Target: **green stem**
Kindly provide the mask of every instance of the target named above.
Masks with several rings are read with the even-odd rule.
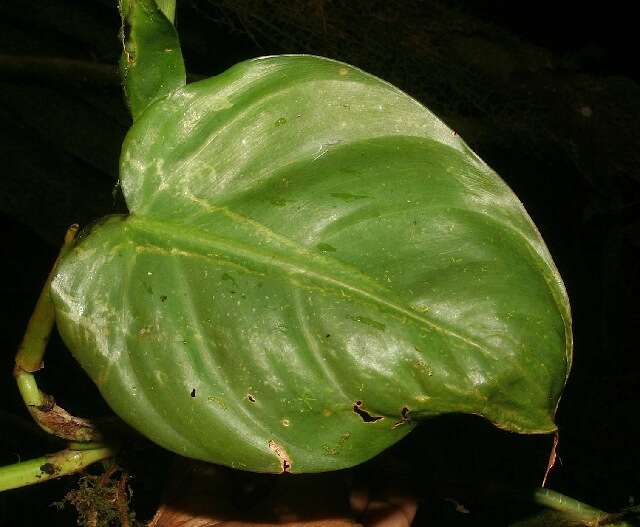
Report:
[[[545,507],[562,512],[574,518],[583,522],[587,525],[599,525],[602,520],[608,515],[606,512],[599,510],[572,498],[546,488],[538,488],[534,493],[534,502]]]
[[[72,225],[67,232],[57,260],[47,278],[30,319],[22,342],[16,355],[14,373],[19,391],[27,408],[38,425],[47,432],[58,436],[64,439],[80,441],[95,441],[101,437],[95,428],[90,422],[73,416],[55,404],[54,399],[41,392],[38,387],[34,373],[43,367],[43,359],[47,343],[55,321],[55,312],[50,293],[50,289],[57,263],[72,247],[78,230],[78,225]]]
[[[56,265],[54,265],[45,282],[31,317],[28,323],[26,331],[16,356],[16,376],[23,374],[30,374],[42,368],[42,362],[48,340],[55,321],[55,314],[53,305],[50,295],[50,287]],[[68,230],[65,236],[64,243],[57,258],[56,263],[72,247],[79,225],[72,225]],[[23,380],[22,384],[28,395],[34,399],[38,399],[34,390],[35,381]]]
[[[45,402],[42,394],[39,390],[33,373],[21,372],[16,375],[16,380],[19,390],[24,402],[28,406],[36,406],[34,407],[42,406]]]
[[[86,450],[65,450],[49,455],[11,465],[0,467],[0,491],[8,490],[38,483],[74,473],[98,461],[115,456],[116,451],[111,448],[105,447]]]
[[[67,449],[74,451],[84,451],[88,450],[97,449],[108,448],[108,445],[106,443],[92,442],[77,442],[71,441],[67,443]]]

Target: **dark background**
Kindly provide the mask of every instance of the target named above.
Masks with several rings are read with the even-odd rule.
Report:
[[[618,510],[640,500],[638,398],[640,379],[638,346],[640,274],[640,108],[634,19],[625,1],[587,5],[581,2],[434,1],[226,0],[186,0],[179,4],[177,20],[188,70],[194,76],[210,76],[241,60],[264,54],[302,52],[324,55],[347,61],[388,80],[423,102],[461,135],[514,189],[539,227],[563,277],[572,302],[575,342],[575,366],[559,409],[560,459],[549,486],[605,510]],[[31,431],[11,376],[13,355],[68,224],[86,223],[123,207],[115,188],[119,147],[130,123],[114,66],[119,58],[118,17],[113,0],[5,0],[0,3],[0,199],[2,332],[5,350],[0,365],[0,464],[6,464],[54,450],[57,446]],[[423,504],[416,523],[423,525],[505,525],[530,511],[500,494],[503,485],[521,488],[540,483],[550,444],[549,438],[524,438],[498,432],[478,420],[452,417],[428,423],[379,459],[356,470],[354,477],[372,480],[387,473],[418,490]],[[55,337],[47,355],[46,371],[38,376],[44,390],[55,394],[61,405],[82,416],[108,413],[95,390]],[[0,495],[0,525],[74,525],[72,511],[58,512],[49,506],[75,485],[75,477]],[[134,506],[145,519],[158,503],[167,455],[153,448],[137,447],[147,461],[134,472]],[[460,514],[450,499],[464,504],[471,514]]]

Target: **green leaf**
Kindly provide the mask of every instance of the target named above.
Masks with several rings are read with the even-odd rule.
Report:
[[[159,8],[155,0],[120,0],[119,7],[122,20],[121,38],[123,45],[123,52],[120,64],[125,96],[134,120],[153,102],[168,95],[186,84],[186,74],[182,55],[177,34],[172,22],[166,15],[172,16],[175,9],[175,2],[162,2],[163,11]]]
[[[478,413],[504,429],[528,434],[555,431],[554,414],[570,366],[571,337],[569,305],[562,282],[537,230],[514,194],[457,136],[424,107],[393,86],[346,64],[311,56],[277,56],[242,62],[217,77],[182,87],[143,111],[125,139],[121,159],[121,182],[131,215],[108,218],[94,226],[61,263],[52,287],[61,335],[114,410],[126,421],[160,445],[187,456],[254,471],[314,472],[337,469],[363,462],[406,435],[418,422],[448,412]]]

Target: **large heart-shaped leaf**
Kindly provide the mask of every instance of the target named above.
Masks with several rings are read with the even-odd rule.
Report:
[[[216,77],[172,90],[139,110],[121,152],[121,182],[131,215],[109,218],[93,227],[61,263],[52,287],[60,331],[70,349],[97,384],[108,403],[125,420],[160,445],[184,455],[249,470],[307,472],[332,470],[360,463],[402,438],[421,420],[450,411],[480,414],[502,428],[527,434],[554,431],[553,415],[570,366],[571,336],[568,301],[560,278],[537,230],[513,193],[457,136],[424,107],[394,87],[349,65],[313,56],[278,56],[246,61]]]

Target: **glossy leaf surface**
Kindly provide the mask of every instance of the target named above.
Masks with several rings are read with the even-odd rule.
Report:
[[[363,462],[403,437],[420,421],[449,411],[481,414],[501,428],[527,434],[554,431],[553,415],[570,366],[571,338],[569,306],[561,279],[535,227],[510,189],[450,130],[429,111],[391,85],[343,63],[310,56],[279,56],[246,61],[213,78],[177,89],[142,112],[126,138],[121,157],[121,182],[131,215],[109,218],[92,228],[60,265],[53,287],[59,327],[65,341],[117,414],[155,442],[183,455],[254,471],[314,472],[337,469]]]

